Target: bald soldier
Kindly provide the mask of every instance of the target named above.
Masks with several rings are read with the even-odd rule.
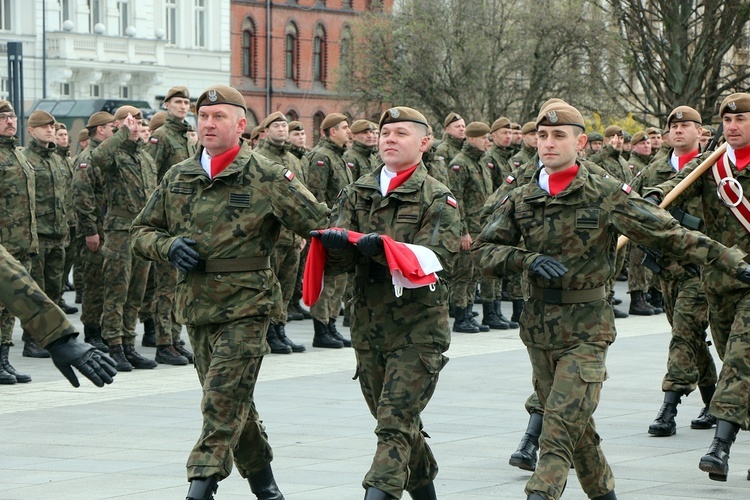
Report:
[[[437,148],[435,154],[443,159],[448,166],[454,157],[461,151],[466,136],[465,132],[466,126],[465,121],[458,113],[452,112],[445,117],[444,124],[445,131],[442,142]]]
[[[351,148],[346,150],[343,155],[344,160],[352,172],[353,180],[356,180],[363,175],[372,172],[377,165],[377,149],[378,135],[377,124],[367,120],[357,120],[352,123],[351,128],[353,143]]]

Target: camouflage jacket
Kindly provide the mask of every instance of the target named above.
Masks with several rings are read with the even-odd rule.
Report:
[[[57,145],[54,152],[60,157],[67,168],[65,172],[67,183],[65,202],[65,209],[69,227],[74,227],[77,225],[76,220],[76,215],[72,185],[73,183],[73,175],[74,169],[70,146],[62,147]]]
[[[360,142],[354,141],[351,149],[346,150],[343,154],[343,159],[352,172],[353,180],[357,180],[361,176],[372,172],[376,166],[377,160],[376,154],[377,150],[377,146],[368,146]]]
[[[394,351],[407,345],[418,344],[434,345],[446,351],[450,342],[447,312],[448,295],[445,281],[441,278],[432,292],[429,287],[403,289],[403,295],[396,297],[384,255],[370,259],[352,246],[345,250],[329,250],[326,265],[326,273],[355,272],[354,306],[351,329],[353,345],[356,349]],[[450,193],[447,187],[428,175],[422,163],[402,185],[383,197],[380,190],[380,176],[382,167],[347,186],[339,198],[333,225],[363,233],[375,232],[389,236],[396,241],[425,246],[436,254],[444,269],[442,273],[450,273],[460,242],[460,223],[458,211],[449,201]],[[364,304],[370,314],[358,314],[357,304]]]
[[[616,265],[616,244],[619,234],[625,234],[638,243],[670,253],[674,252],[694,264],[711,265],[733,276],[745,268],[744,252],[727,248],[700,233],[683,228],[669,214],[634,194],[628,185],[590,173],[582,165],[576,177],[565,190],[553,197],[538,186],[538,173],[529,184],[512,191],[502,203],[473,245],[473,258],[486,274],[509,275],[527,271],[534,260],[541,255],[552,257],[567,267],[568,271],[561,277],[548,281],[534,273],[526,273],[532,296],[527,302],[521,317],[521,339],[528,346],[544,349],[559,349],[581,342],[614,341],[616,334],[613,311],[603,292],[600,299],[562,304],[534,299],[534,289],[546,289],[548,294],[598,289],[602,290],[614,276]],[[516,246],[523,237],[526,249]]]
[[[509,162],[512,155],[512,148],[503,148],[493,144],[489,150],[483,154],[480,163],[486,166],[490,173],[492,181],[492,190],[494,191],[504,183],[506,178],[512,171],[512,163]]]
[[[327,206],[332,207],[335,203],[339,192],[347,185],[353,181],[351,170],[343,159],[344,147],[339,146],[328,138],[322,137],[319,142],[317,147],[310,152],[307,157],[308,162],[307,185],[317,200],[324,202]]]
[[[435,155],[442,158],[446,165],[450,164],[452,159],[461,151],[465,141],[446,133],[443,138],[443,141],[436,147]]]
[[[650,160],[650,157],[631,152],[628,163],[632,176],[634,188],[636,184],[636,180],[642,173],[648,165]]]
[[[55,152],[55,143],[50,143],[49,147],[45,147],[32,138],[24,151],[24,155],[34,170],[37,229],[38,236],[55,240],[63,240],[69,236],[69,228],[65,207],[67,192],[69,187],[68,166]]]
[[[36,216],[34,170],[25,157],[17,148],[18,137],[0,137],[0,243],[5,246],[7,250],[13,254],[27,251],[32,254],[36,254],[38,250],[37,223]]]
[[[650,161],[655,161],[667,155],[671,149],[671,148],[668,144],[664,143],[663,143],[661,147],[655,152],[653,153],[652,160]]]
[[[283,225],[304,238],[314,229],[327,226],[328,211],[324,204],[318,203],[302,183],[285,168],[252,151],[249,144],[245,142],[232,163],[213,179],[209,179],[200,162],[202,148],[191,158],[170,169],[133,223],[132,229],[134,254],[149,260],[168,261],[168,251],[178,237],[191,238],[197,242],[193,248],[206,260],[271,257]],[[175,294],[175,309],[178,322],[188,325],[224,324],[255,316],[273,316],[278,314],[282,291],[272,269],[259,266],[258,270],[217,273],[194,271],[179,274]],[[258,331],[253,338],[265,351],[265,332]]]
[[[294,155],[298,160],[302,160],[305,155],[309,152],[303,147],[298,147],[288,143],[285,147],[287,151]],[[300,163],[301,167],[302,165],[301,161]]]
[[[436,148],[433,146],[427,151],[423,153],[422,161],[427,169],[429,175],[447,186],[449,182],[448,170],[443,158],[436,155]]]
[[[608,172],[611,177],[623,182],[630,182],[632,176],[628,165],[621,159],[619,151],[615,150],[613,146],[606,143],[599,152],[587,160],[598,165]]]
[[[104,181],[101,170],[91,162],[91,153],[103,142],[95,138],[90,138],[89,144],[74,160],[74,174],[73,189],[78,226],[78,235],[83,236],[92,236],[96,234],[103,235],[104,212],[106,200]]]
[[[132,221],[144,206],[148,198],[156,186],[156,171],[152,159],[144,149],[144,143],[140,139],[136,142],[129,139],[129,130],[125,127],[121,127],[113,136],[107,139],[91,152],[91,162],[93,166],[99,168],[105,181],[105,190],[107,211],[104,220],[104,230],[129,230]]]
[[[450,179],[449,187],[454,194],[458,202],[462,223],[462,234],[468,233],[474,237],[481,231],[481,209],[493,190],[491,175],[488,166],[480,162],[483,152],[466,142],[462,150],[450,163],[449,175]]]
[[[171,114],[168,113],[164,125],[155,130],[146,146],[146,150],[152,158],[157,171],[157,181],[160,181],[168,169],[172,166],[189,158],[195,153],[196,147],[190,144],[187,134],[189,125],[186,121],[179,121]]]
[[[522,143],[521,150],[510,159],[511,165],[514,171],[532,160],[537,154],[537,149],[528,147],[525,143]]]

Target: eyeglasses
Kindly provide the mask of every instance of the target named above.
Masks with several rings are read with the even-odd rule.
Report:
[[[9,119],[12,121],[17,119],[17,115],[16,115],[12,113],[0,113],[0,121],[6,121]]]

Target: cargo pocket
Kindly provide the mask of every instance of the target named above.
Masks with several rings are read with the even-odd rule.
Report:
[[[606,367],[603,363],[584,363],[579,365],[579,371],[581,379],[585,382],[590,383],[602,383],[608,379]]]
[[[438,374],[444,367],[448,362],[449,358],[440,353],[423,353],[419,355],[420,359],[424,366],[427,372],[432,375]]]

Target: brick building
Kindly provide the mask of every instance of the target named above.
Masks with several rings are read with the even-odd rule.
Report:
[[[341,65],[354,38],[353,27],[355,16],[374,9],[391,10],[393,0],[231,0],[231,84],[245,95],[248,108],[248,123],[255,125],[271,112],[282,111],[291,120],[303,122],[308,135],[308,147],[317,142],[320,124],[325,116],[332,112],[343,112],[353,117],[351,106],[337,90],[337,80]],[[270,34],[265,28],[271,25]]]

